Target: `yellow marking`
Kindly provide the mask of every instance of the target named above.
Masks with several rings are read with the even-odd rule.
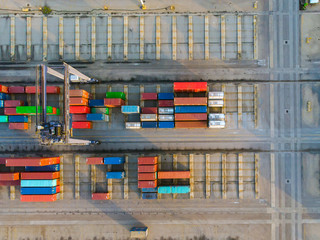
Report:
[[[210,158],[210,154],[206,154],[206,198],[209,199],[211,194],[211,167]]]
[[[92,17],[91,20],[91,58],[94,62],[95,61],[96,55],[96,17]]]
[[[63,59],[64,49],[64,37],[63,22],[63,17],[59,17],[59,58],[62,59]],[[62,110],[61,108],[60,110]]]
[[[47,21],[47,17],[43,17],[43,61],[47,61],[47,56],[48,52],[47,51],[48,43],[47,39],[48,41],[48,34]]]
[[[223,199],[226,199],[227,197],[227,161],[226,154],[222,154],[222,195]]]
[[[209,60],[210,56],[210,52],[209,37],[209,16],[206,15],[205,18],[205,60]]]
[[[124,184],[124,199],[129,199],[129,189],[128,176],[129,178],[128,173],[129,175],[128,166],[128,157],[126,154],[125,158],[124,169],[125,173]]]
[[[108,46],[107,44],[108,48],[108,59],[112,59],[112,17],[108,17],[108,27],[107,42]]]
[[[238,86],[238,128],[242,128],[242,86]]]
[[[15,41],[16,43],[15,36],[15,17],[11,17],[10,20],[10,55],[11,61],[14,61],[15,59]]]
[[[31,43],[32,45],[31,41],[32,35],[31,17],[27,17],[27,60],[31,60]]]
[[[140,31],[140,60],[143,60],[144,58],[144,17],[142,16],[140,16],[140,29],[139,27]]]
[[[259,153],[255,153],[254,155],[255,161],[255,198],[258,199],[260,198],[259,191],[259,183],[260,161],[260,157]]]
[[[128,58],[128,16],[125,16],[123,17],[124,21],[124,44],[123,42],[124,46],[124,60],[127,60]]]
[[[156,16],[156,60],[160,60],[160,52],[161,42],[160,38],[161,30],[160,23],[161,25],[161,20],[160,16]]]
[[[63,172],[64,164],[64,160],[63,162],[64,158],[62,154],[60,157],[60,200],[64,199],[63,198],[64,190],[64,177]]]
[[[194,199],[194,156],[193,154],[189,154],[189,161],[190,177],[190,199]]]
[[[15,200],[15,186],[10,186],[10,200]]]
[[[172,60],[176,60],[177,56],[176,52],[177,48],[177,39],[176,22],[176,16],[172,16]]]
[[[188,19],[188,38],[189,54],[189,60],[193,60],[193,23],[192,16],[189,16]]]
[[[96,166],[94,165],[90,165],[91,169],[91,175],[90,173],[91,177],[91,191],[92,193],[96,192]]]
[[[79,17],[75,17],[75,56],[76,60],[80,60],[80,19]]]
[[[237,19],[237,44],[238,42],[237,46],[238,54],[238,59],[241,59],[242,49],[242,39],[241,30],[242,32],[241,26],[242,28],[241,21],[241,16],[238,16]]]
[[[243,199],[244,195],[243,197],[243,168],[242,170],[243,166],[243,156],[242,154],[238,154],[238,183],[239,187],[238,185],[239,195],[239,199]]]
[[[224,60],[225,60],[225,41],[226,43],[225,34],[225,29],[226,31],[225,22],[225,16],[221,16],[221,59]]]
[[[258,37],[257,22],[257,16],[254,16],[253,19],[253,27],[254,35],[253,33],[254,37],[254,58],[255,60],[258,59]]]
[[[112,183],[112,179],[108,179],[108,191],[110,200],[112,200],[113,194],[111,193],[113,193],[112,189],[113,191]]]
[[[75,158],[75,199],[80,199],[80,155],[76,155]]]

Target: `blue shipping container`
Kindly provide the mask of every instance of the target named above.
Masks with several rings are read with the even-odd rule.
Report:
[[[158,189],[158,193],[163,194],[170,194],[172,192],[171,187],[172,186],[159,186]]]
[[[142,122],[141,126],[143,127],[141,128],[157,128],[157,122]]]
[[[89,104],[88,102],[89,107],[104,107],[104,99],[92,99],[94,100],[89,100]]]
[[[10,100],[10,95],[5,93],[0,93],[0,100]]]
[[[60,164],[55,164],[53,165],[43,166],[37,167],[39,166],[27,166],[25,167],[25,171],[30,172],[53,172],[60,171]]]
[[[51,180],[21,180],[21,187],[53,187],[57,185],[57,180],[55,179]]]
[[[21,194],[24,195],[45,195],[58,193],[56,191],[56,187],[31,187],[23,188],[22,186],[21,190]]]
[[[142,199],[157,199],[157,193],[142,193]]]
[[[0,100],[0,107],[3,108],[4,106],[4,101],[2,100]]]
[[[89,113],[91,114],[87,114],[87,120],[90,121],[106,121],[107,119],[106,115],[101,113]]]
[[[172,193],[180,193],[178,194],[189,193],[190,191],[190,186],[172,186],[171,191],[172,189]]]
[[[207,106],[176,106],[175,109],[175,113],[207,113]]]
[[[158,122],[158,127],[161,128],[174,128],[174,122]]]
[[[124,157],[108,157],[104,158],[104,164],[120,164],[124,163],[125,159],[124,161]]]
[[[158,100],[173,100],[174,98],[174,93],[158,93]]]
[[[106,174],[106,178],[109,179],[121,179],[125,177],[125,172],[107,172]]]
[[[124,105],[126,106],[121,106],[121,112],[125,114],[140,113],[140,107],[138,106],[132,106]]]
[[[158,188],[142,188],[141,191],[144,192],[153,192],[157,193],[158,192]]]
[[[12,123],[25,123],[23,122],[27,123],[28,121],[28,116],[12,115],[13,116],[9,116],[9,122]]]

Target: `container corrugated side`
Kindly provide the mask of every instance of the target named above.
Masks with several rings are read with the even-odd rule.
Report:
[[[139,122],[126,122],[126,129],[140,129],[141,127],[141,123]]]
[[[104,164],[112,164],[110,165],[117,164],[123,164],[125,161],[124,157],[105,157],[104,160]]]

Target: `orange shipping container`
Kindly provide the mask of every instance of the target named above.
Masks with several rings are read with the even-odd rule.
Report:
[[[0,173],[0,181],[8,181],[19,180],[19,173]]]
[[[138,170],[139,174],[141,172],[156,172],[157,170],[157,165],[138,165]]]
[[[0,86],[0,93],[8,93],[8,87],[1,85]]]
[[[153,173],[139,173],[138,176],[138,181],[145,180],[156,180],[157,178],[157,173],[155,172],[151,172]]]
[[[138,157],[138,164],[140,165],[157,164],[158,158],[157,156],[152,156],[154,157]]]
[[[69,96],[72,97],[88,98],[87,99],[89,98],[89,93],[87,91],[83,90],[70,90],[69,92]]]
[[[76,106],[78,105],[83,106],[87,106],[88,104],[88,99],[86,98],[69,98],[69,103],[70,105],[74,105]]]
[[[50,179],[56,179],[60,177],[60,172],[22,172],[21,175],[21,179],[24,180],[33,180]]]
[[[157,186],[157,180],[153,180],[155,181],[138,181],[138,188],[156,188]]]
[[[104,164],[104,161],[102,157],[90,157],[86,158],[86,164],[90,165],[94,165],[99,164],[99,165]]]
[[[207,98],[205,97],[178,97],[180,98],[175,97],[174,100],[174,105],[192,105],[196,106],[201,105],[207,105]]]
[[[57,200],[57,196],[58,196],[57,194],[54,194],[50,195],[21,195],[20,201],[21,200],[23,202],[52,202]]]
[[[190,171],[160,171],[162,172],[158,172],[158,179],[179,179],[190,178]]]
[[[45,166],[49,165],[58,164],[60,163],[60,157],[42,158],[30,157],[27,157],[23,158],[6,158],[6,166]]]
[[[92,193],[92,200],[108,200],[110,199],[109,194],[110,193]]]
[[[9,129],[16,130],[27,130],[28,128],[28,123],[9,123]]]

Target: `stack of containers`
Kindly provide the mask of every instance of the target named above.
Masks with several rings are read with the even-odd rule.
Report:
[[[157,111],[157,107],[143,107],[142,109],[141,107],[141,112],[140,116],[141,124],[142,128],[157,128],[157,116],[158,112]],[[141,101],[157,101],[158,97],[158,94],[156,93],[141,93]]]
[[[93,124],[89,121],[87,121],[87,113],[90,113],[90,109],[88,106],[89,93],[87,91],[83,90],[70,90],[69,93],[70,98],[69,101],[70,107],[70,111],[72,122],[72,128],[77,129],[91,129]]]
[[[125,105],[126,96],[124,92],[107,92],[106,94],[106,98],[104,100],[104,106],[111,108],[116,107],[122,107],[120,106]]]
[[[207,97],[180,97],[176,96],[174,99],[175,113],[175,128],[207,128]],[[207,82],[174,82],[174,91],[177,95],[180,93],[186,93],[190,92],[195,94],[198,93],[207,93]]]
[[[224,92],[209,92],[208,95],[208,107],[218,108],[222,108],[224,104]],[[224,128],[225,126],[225,114],[219,112],[220,113],[209,113],[209,128]]]
[[[125,160],[124,161],[124,157],[105,157],[103,160],[105,165],[116,165],[123,164]],[[106,178],[109,179],[123,179],[125,176],[125,172],[123,171],[113,171],[111,172],[107,172],[106,174]]]
[[[129,106],[130,105],[124,105],[126,106],[121,106],[121,111],[122,113],[127,115],[128,114],[139,114],[140,112],[140,106],[133,105]],[[141,123],[139,122],[126,122],[126,129],[140,129],[141,127]]]
[[[158,119],[158,127],[161,128],[174,128],[174,94],[172,93],[159,93],[158,96],[158,114],[159,112]]]
[[[20,185],[20,181],[19,178],[20,180],[19,176],[20,177],[18,172],[16,173],[0,173],[0,186],[13,186]],[[3,157],[2,159],[4,159]]]
[[[150,157],[138,157],[138,188],[142,188],[142,198],[145,199],[156,199],[157,197],[156,189],[157,187],[157,167],[158,157],[156,156],[152,156]]]
[[[101,121],[108,122],[109,120],[109,108],[106,108],[104,105],[104,99],[92,99],[94,100],[89,100],[89,106],[91,109],[91,113],[86,114],[86,120],[89,121]]]

